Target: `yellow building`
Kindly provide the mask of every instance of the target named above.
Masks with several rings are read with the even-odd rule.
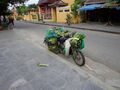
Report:
[[[38,10],[37,10],[32,9],[27,11],[29,12],[25,15],[24,16],[24,20],[31,21],[38,21]]]
[[[18,15],[17,11],[15,7],[13,7],[12,11],[14,20],[17,20],[15,19],[19,16]]]
[[[39,12],[40,16],[45,20],[43,21],[47,21],[60,22],[65,23],[66,22],[66,18],[67,14],[70,14],[71,12],[71,6],[74,2],[74,0],[41,0],[38,2],[39,8]],[[74,18],[73,17],[73,22],[75,22]]]
[[[68,3],[68,5],[63,7],[58,7],[56,8],[57,14],[57,22],[66,22],[66,15],[70,13],[71,11],[71,6],[74,2],[74,0],[63,0],[63,2]]]

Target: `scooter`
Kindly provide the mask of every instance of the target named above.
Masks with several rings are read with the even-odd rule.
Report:
[[[66,56],[70,56],[68,55],[72,56],[72,57],[74,61],[77,65],[82,66],[85,64],[85,58],[82,52],[81,51],[82,48],[81,47],[84,42],[84,41],[77,39],[79,38],[74,38],[70,36],[63,36],[59,38],[58,41],[58,46],[60,53],[65,55]],[[75,46],[70,43],[71,40],[73,40],[76,39],[77,41],[77,45]]]
[[[53,44],[52,44],[45,39],[44,41],[49,48],[51,45],[55,47],[57,49],[52,50],[52,52],[54,52],[59,51],[56,53],[64,54],[66,56],[70,56],[68,55],[72,56],[72,57],[74,61],[77,65],[82,66],[85,64],[85,58],[82,52],[81,51],[82,47],[81,46],[83,45],[84,41],[77,38],[73,38],[74,33],[64,36],[61,36],[57,38],[57,43]],[[74,45],[70,43],[71,41],[72,40],[76,40],[78,42],[76,43],[78,44]]]

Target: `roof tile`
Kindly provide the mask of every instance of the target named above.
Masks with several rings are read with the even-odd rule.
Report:
[[[108,1],[106,0],[86,0],[85,4],[91,4],[102,3],[106,3]]]

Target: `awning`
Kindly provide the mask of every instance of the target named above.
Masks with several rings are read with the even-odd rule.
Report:
[[[48,6],[53,7],[63,7],[68,5],[69,4],[62,1],[63,0],[59,0],[53,3],[48,5]]]
[[[98,9],[102,7],[102,4],[90,4],[92,5],[87,5],[83,6],[80,8],[78,9],[81,11],[93,10]]]
[[[107,3],[103,4],[102,8],[115,8],[119,6],[120,6],[120,4]]]
[[[87,4],[94,4],[107,3],[109,1],[107,0],[85,0],[85,4],[84,2],[85,6]]]

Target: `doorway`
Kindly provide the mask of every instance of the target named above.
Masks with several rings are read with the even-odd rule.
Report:
[[[55,6],[53,9],[53,21],[56,22],[57,22],[57,11]]]

